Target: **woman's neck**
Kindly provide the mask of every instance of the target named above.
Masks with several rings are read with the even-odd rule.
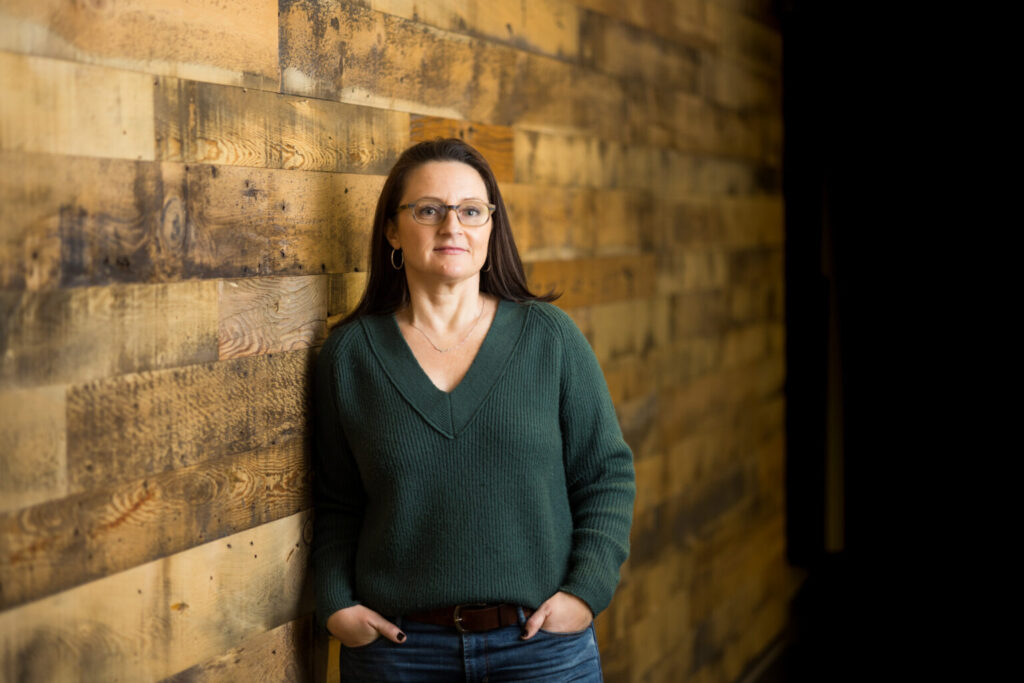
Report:
[[[480,316],[486,295],[480,293],[478,277],[452,286],[444,286],[431,290],[416,286],[409,286],[409,303],[399,314],[407,322],[418,328],[441,336],[461,333]]]

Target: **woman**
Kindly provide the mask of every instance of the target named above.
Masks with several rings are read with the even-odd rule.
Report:
[[[588,343],[568,316],[528,290],[497,182],[484,157],[462,141],[451,139],[416,144],[403,153],[387,178],[374,217],[368,285],[361,303],[330,335],[319,356],[316,372],[317,449],[314,464],[315,529],[312,558],[319,623],[342,642],[342,674],[344,680],[602,680],[592,620],[610,601],[627,553],[634,489],[632,454],[623,440],[603,376]]]

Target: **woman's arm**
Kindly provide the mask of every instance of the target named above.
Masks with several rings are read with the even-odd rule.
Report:
[[[567,489],[574,527],[569,568],[560,590],[577,597],[587,604],[595,615],[608,606],[618,583],[620,567],[628,555],[635,487],[632,453],[623,438],[603,373],[587,340],[568,316],[560,312],[562,319],[563,360],[560,405],[560,415]]]
[[[311,561],[317,609],[317,620],[321,628],[325,628],[329,617],[339,610],[357,604],[354,593],[354,567],[356,550],[366,499],[357,467],[341,426],[341,415],[337,398],[338,368],[337,356],[343,334],[334,334],[324,343],[317,360],[313,378],[314,386],[312,411],[314,424],[312,471],[312,488],[315,513]]]

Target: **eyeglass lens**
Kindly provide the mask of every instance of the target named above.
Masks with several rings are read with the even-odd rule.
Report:
[[[490,214],[488,204],[481,202],[470,201],[457,205],[457,217],[462,224],[468,226],[481,226],[488,221]],[[439,202],[422,201],[417,203],[412,207],[413,217],[420,223],[430,225],[436,225],[444,221],[447,216],[448,207]]]

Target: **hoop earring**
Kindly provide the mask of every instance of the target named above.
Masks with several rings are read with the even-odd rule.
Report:
[[[393,249],[390,258],[391,264],[395,270],[401,270],[404,264],[404,256],[400,250]],[[397,266],[395,262],[395,257],[396,251],[399,253],[401,261]]]
[[[490,272],[492,268],[493,262],[489,259],[488,259],[486,268],[483,268],[481,272]]]

